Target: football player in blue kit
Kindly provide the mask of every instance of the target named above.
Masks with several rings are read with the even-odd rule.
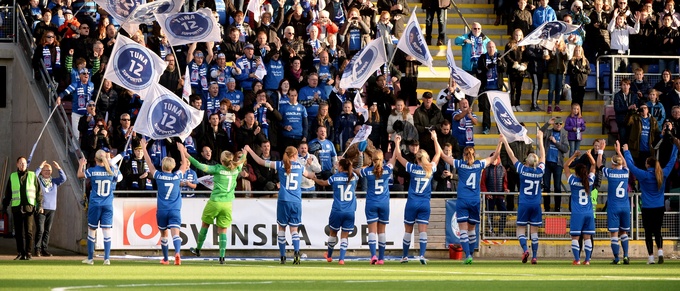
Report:
[[[529,154],[523,164],[516,158],[505,137],[501,134],[502,142],[519,176],[520,183],[519,202],[517,212],[517,236],[523,251],[522,259],[522,263],[526,263],[529,256],[526,234],[526,226],[530,224],[530,231],[532,254],[531,264],[537,264],[537,254],[539,245],[538,240],[538,231],[542,223],[541,199],[542,191],[541,185],[545,169],[545,148],[543,144],[543,131],[537,131],[536,139],[538,143],[540,157],[534,153]]]
[[[307,177],[308,173],[303,165],[298,162],[298,152],[296,148],[292,146],[288,146],[282,156],[282,161],[266,161],[259,157],[247,144],[243,149],[247,151],[257,164],[277,171],[281,186],[279,190],[277,206],[277,220],[278,228],[277,237],[280,254],[280,263],[285,265],[286,259],[285,253],[286,247],[286,238],[285,233],[286,227],[290,226],[290,230],[294,251],[294,259],[293,264],[300,265],[300,253],[299,249],[300,239],[298,232],[298,228],[301,224],[302,209],[301,186],[303,176]]]
[[[481,193],[480,187],[482,171],[499,155],[500,149],[503,143],[500,138],[498,145],[495,151],[490,157],[480,160],[475,160],[475,149],[469,145],[463,149],[463,160],[454,159],[445,155],[441,156],[443,160],[458,170],[459,182],[457,188],[457,197],[456,210],[457,220],[460,231],[460,242],[466,257],[463,264],[472,264],[473,259],[472,255],[477,238],[475,228],[480,221],[480,201]]]
[[[410,184],[404,214],[404,224],[405,232],[403,238],[403,255],[400,263],[408,263],[408,253],[410,246],[413,230],[413,225],[418,222],[419,240],[420,245],[418,258],[421,264],[426,264],[425,254],[427,245],[427,229],[430,217],[431,181],[441,155],[441,148],[437,140],[437,136],[435,131],[431,131],[431,137],[435,145],[435,154],[431,161],[427,152],[421,149],[415,154],[416,164],[411,163],[401,156],[401,152],[399,151],[401,138],[398,134],[395,138],[395,149],[394,154],[399,162],[405,167],[407,172],[410,173]]]
[[[389,222],[390,202],[389,180],[392,175],[394,166],[396,159],[396,155],[392,155],[391,161],[385,163],[382,150],[378,149],[370,153],[372,164],[362,169],[356,169],[355,172],[361,177],[365,177],[367,188],[365,212],[368,226],[368,242],[371,255],[370,264],[384,265],[384,261],[386,244],[386,237],[385,232],[386,226]],[[378,247],[378,256],[376,256],[376,243]]]
[[[102,150],[98,150],[95,155],[96,166],[84,170],[87,162],[84,158],[79,161],[80,166],[76,177],[90,179],[91,187],[88,208],[88,239],[87,237],[88,258],[82,261],[85,264],[94,265],[93,258],[96,240],[96,229],[101,226],[103,236],[105,253],[104,258],[104,265],[110,265],[111,234],[111,230],[113,222],[113,194],[117,181],[117,175],[113,172],[118,172],[116,167],[109,164],[109,154]]]
[[[333,190],[333,203],[329,218],[329,225],[330,231],[327,244],[328,248],[327,252],[324,256],[328,262],[332,262],[332,256],[334,248],[337,243],[337,233],[341,230],[340,254],[338,263],[344,266],[344,260],[348,244],[348,239],[350,232],[354,230],[355,215],[356,209],[356,197],[355,192],[358,179],[357,175],[352,170],[352,162],[348,159],[343,159],[338,162],[339,171],[327,180],[319,180],[314,173],[307,172],[307,178],[314,180],[319,186],[331,186]]]
[[[590,195],[593,184],[595,179],[596,163],[590,152],[586,150],[586,154],[590,161],[590,170],[585,164],[577,164],[574,168],[574,174],[570,174],[568,178],[568,183],[571,189],[570,204],[571,211],[570,226],[570,234],[572,238],[572,242],[571,246],[574,257],[573,265],[580,265],[580,253],[579,236],[583,234],[585,254],[586,255],[584,265],[589,265],[593,247],[591,236],[595,234],[595,223],[592,202]],[[564,162],[564,169],[569,169],[569,165],[580,155],[580,151],[576,151],[569,159]]]
[[[186,171],[189,167],[189,160],[184,154],[185,152],[183,144],[177,142],[177,146],[182,156],[181,164],[178,172],[172,172],[176,165],[174,158],[168,156],[163,158],[161,162],[162,171],[157,171],[150,158],[147,151],[147,143],[144,139],[140,139],[140,146],[144,149],[145,153],[144,157],[149,167],[149,171],[156,183],[158,191],[157,198],[157,210],[156,217],[158,227],[161,233],[161,247],[164,258],[159,262],[164,265],[169,265],[168,255],[169,251],[169,231],[172,236],[173,244],[175,252],[174,257],[174,265],[181,265],[181,258],[180,253],[182,240],[180,236],[181,214],[182,200],[181,198],[180,183]]]
[[[603,176],[608,179],[607,210],[607,225],[611,235],[611,246],[614,258],[611,264],[621,264],[619,257],[619,240],[623,249],[623,264],[629,264],[628,251],[629,239],[627,234],[630,230],[631,223],[630,222],[631,204],[628,193],[628,189],[629,171],[620,149],[620,142],[616,141],[615,146],[616,156],[612,157],[612,168],[603,168]],[[600,161],[597,167],[601,167],[602,161]]]

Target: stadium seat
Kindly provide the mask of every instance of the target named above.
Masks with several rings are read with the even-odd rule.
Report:
[[[615,112],[613,106],[611,105],[607,105],[609,106],[605,106],[604,113],[602,120],[603,125],[602,126],[602,134],[605,134],[605,130],[606,128],[609,132],[609,133],[613,135],[618,136],[618,126],[616,122]]]
[[[652,73],[654,74],[659,73],[659,68],[658,64],[650,64],[648,67],[648,71],[645,73]]]
[[[600,63],[599,66],[599,72],[600,76],[607,76],[611,75],[611,65],[608,63]]]
[[[591,71],[589,75],[595,76],[597,75],[596,66],[595,64],[591,63],[589,64],[590,68]]]
[[[585,89],[586,92],[592,92],[596,90],[596,83],[597,77],[594,75],[589,75],[587,79],[587,83]]]

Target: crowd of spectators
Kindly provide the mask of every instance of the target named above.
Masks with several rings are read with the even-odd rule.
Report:
[[[168,65],[159,83],[180,96],[187,67],[192,90],[190,106],[204,110],[203,121],[184,142],[189,152],[204,164],[216,163],[221,151],[236,152],[248,144],[262,159],[277,160],[287,145],[298,147],[308,169],[326,178],[362,124],[372,125],[371,145],[383,150],[388,158],[395,149],[410,161],[419,148],[435,154],[428,130],[436,130],[445,154],[460,158],[463,147],[475,145],[473,127],[480,122],[472,110],[472,99],[465,98],[453,80],[438,95],[427,93],[417,97],[419,61],[395,48],[403,27],[413,9],[423,8],[426,13],[426,44],[431,45],[434,15],[438,15],[437,45],[443,44],[441,13],[446,7],[425,1],[422,6],[402,1],[318,1],[264,0],[259,23],[245,10],[248,4],[226,1],[224,10],[218,10],[215,1],[187,1],[184,12],[209,7],[220,24],[222,42],[171,46],[157,23],[140,25],[140,31],[130,35],[92,1],[34,0],[22,4],[36,43],[33,64],[37,70],[43,66],[58,85],[60,100],[71,106],[73,130],[80,139],[81,147],[90,160],[99,148],[125,157],[121,170],[129,179],[118,186],[125,189],[153,189],[133,126],[143,98],[103,78],[117,35],[124,35],[156,52]],[[527,1],[527,0],[498,2],[504,6],[495,8],[509,29],[505,51],[514,51],[502,57],[479,23],[471,23],[472,31],[455,39],[454,44],[462,46],[462,67],[485,83],[480,91],[502,89],[502,74],[509,74],[513,111],[519,111],[523,78],[529,78],[533,84],[531,111],[540,111],[537,102],[544,78],[549,78],[548,112],[557,111],[568,79],[575,102],[583,109],[584,88],[591,65],[599,55],[677,55],[680,15],[672,1]],[[680,105],[680,87],[671,81],[677,62],[658,59],[659,68],[665,69],[663,80],[656,85],[645,84],[644,71],[655,59],[622,58],[612,69],[635,72],[635,80],[616,95],[617,120],[621,126],[621,138],[629,136],[628,124],[634,124],[641,119],[630,118],[642,104],[648,104],[649,117],[642,118],[643,126],[632,126],[647,131],[645,118],[656,118],[659,133],[651,132],[650,142],[662,139],[660,133],[679,129],[657,119],[667,117],[671,121],[674,105]],[[392,65],[380,67],[360,90],[339,88],[342,71],[352,57],[372,39],[383,38]],[[541,23],[559,19],[582,27],[549,47],[545,45],[517,46],[517,43]],[[275,174],[251,162],[240,175],[239,190],[276,190],[280,187]],[[149,142],[149,153],[157,167],[164,156],[179,155],[174,144],[178,139]],[[561,165],[562,147],[562,123],[552,122],[549,127],[557,133],[555,142],[546,135],[547,152],[557,155],[549,160]],[[456,173],[445,168],[436,173],[435,189],[453,189]],[[394,190],[408,187],[408,172],[397,167],[393,181]],[[187,189],[205,189],[198,179],[206,174],[196,171],[181,184]],[[480,96],[480,109],[484,112],[483,133],[489,133],[488,101]],[[506,167],[509,190],[516,190],[516,175],[502,157],[502,165]],[[368,107],[368,116],[362,116],[354,108],[354,96],[360,96]],[[406,141],[402,148],[394,149],[392,141],[396,133]],[[255,69],[264,64],[267,74],[262,79]],[[518,151],[528,155],[525,145],[512,144]],[[557,193],[560,186],[548,184]],[[132,142],[126,147],[126,141],[132,135]]]

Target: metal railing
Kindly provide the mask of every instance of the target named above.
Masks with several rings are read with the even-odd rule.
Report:
[[[486,211],[486,198],[482,202],[482,220],[481,227],[484,231],[482,235],[483,239],[516,239],[516,225],[517,211]],[[539,237],[557,240],[570,240],[569,228],[570,214],[567,207],[561,207],[567,211],[559,212],[543,212],[543,224],[539,229]],[[680,239],[680,193],[666,193],[665,196],[671,210],[665,212],[662,230],[663,238],[676,240]],[[607,192],[598,192],[598,203],[595,213],[595,222],[596,234],[592,237],[596,240],[609,240],[610,234],[607,225],[607,212],[603,208],[607,201]],[[631,212],[631,233],[633,239],[644,239],[644,230],[642,226],[642,217],[639,209],[640,193],[630,194]],[[556,194],[551,192],[542,196],[562,196],[562,204],[569,204],[569,193]],[[517,199],[517,193],[494,193],[498,195],[506,194],[507,199]]]
[[[627,78],[633,82],[634,72],[629,73],[627,68],[625,68],[625,72],[617,72],[616,70],[619,64],[626,58],[629,65],[639,60],[667,60],[667,64],[674,60],[675,64],[671,67],[667,68],[678,75],[678,71],[674,67],[680,63],[680,56],[662,56],[640,55],[601,55],[596,60],[596,85],[597,95],[605,97],[609,97],[609,100],[612,100],[614,95],[620,90],[620,79]],[[652,87],[659,81],[661,80],[662,71],[655,73],[651,73],[644,71],[644,80]],[[601,65],[605,65],[603,67],[609,66],[609,70],[601,70]],[[641,64],[642,67],[650,65],[648,64]],[[609,86],[607,86],[606,81],[609,81]]]
[[[482,239],[498,240],[503,239],[516,239],[516,225],[517,211],[488,211],[486,207],[487,200],[482,197],[481,204],[481,221],[480,230]],[[568,211],[568,207],[561,207],[566,211],[558,212],[543,212],[543,224],[539,229],[539,235],[541,239],[561,240],[570,240],[569,227],[571,213]],[[671,203],[667,205],[671,210],[665,212],[662,230],[663,239],[680,240],[680,193],[665,193],[666,199]],[[607,212],[603,209],[607,201],[607,192],[599,192],[595,214],[595,222],[596,234],[592,237],[596,240],[610,240],[610,234],[607,224]],[[645,239],[644,230],[642,226],[642,217],[638,207],[640,199],[640,193],[634,193],[630,195],[631,211],[631,229],[630,233],[632,239]],[[235,191],[236,198],[251,198],[255,199],[268,198],[275,199],[278,191]],[[116,190],[115,197],[138,197],[155,198],[158,192],[149,190]],[[302,193],[302,199],[327,199],[332,198],[332,192],[324,191],[315,191]],[[183,191],[183,196],[188,199],[195,198],[208,198],[211,191]],[[451,198],[456,196],[456,192],[432,192],[432,198]],[[517,205],[517,193],[491,192],[483,195],[506,195],[506,199],[513,199]],[[562,204],[569,204],[569,193],[544,193],[543,196],[562,196]],[[406,198],[408,192],[391,192],[391,198]],[[365,192],[356,192],[358,198],[365,198]],[[444,221],[430,221],[430,223],[444,223]]]
[[[78,165],[78,159],[83,156],[79,146],[77,137],[74,136],[70,118],[63,106],[59,106],[50,122],[57,128],[59,135],[64,139],[54,141],[63,145],[65,149],[68,149],[68,158],[72,165]],[[31,24],[28,24],[22,12],[16,13],[15,40],[25,60],[28,64],[32,64],[32,59],[36,46],[32,33]],[[58,96],[57,89],[58,85],[49,74],[42,60],[40,60],[40,68],[35,68],[31,65],[37,86],[36,87],[40,92],[48,106],[48,113],[56,106],[56,100]],[[85,185],[83,182],[83,190]]]
[[[3,5],[5,6],[0,6],[0,42],[13,42],[16,34],[15,15],[15,6]]]

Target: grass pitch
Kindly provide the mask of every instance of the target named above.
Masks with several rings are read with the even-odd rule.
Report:
[[[522,264],[518,261],[496,261],[479,259],[467,266],[458,261],[429,261],[427,265],[420,265],[416,260],[403,265],[396,261],[388,261],[382,266],[372,266],[366,261],[347,261],[344,266],[323,261],[303,261],[301,265],[295,266],[290,263],[282,266],[276,261],[229,261],[224,265],[219,265],[216,261],[196,260],[183,260],[181,266],[160,265],[157,260],[113,260],[111,266],[103,266],[101,258],[97,258],[94,266],[84,265],[78,260],[0,261],[0,285],[3,290],[14,289],[65,290],[93,289],[106,290],[112,289],[181,290],[229,289],[234,290],[328,290],[342,288],[353,290],[450,290],[454,287],[479,290],[511,290],[531,288],[538,290],[574,290],[584,288],[594,290],[676,290],[680,283],[680,261],[668,260],[664,265],[646,265],[644,260],[635,260],[629,265],[609,265],[609,261],[597,260],[589,266],[572,266],[570,261],[542,260],[538,265]]]

